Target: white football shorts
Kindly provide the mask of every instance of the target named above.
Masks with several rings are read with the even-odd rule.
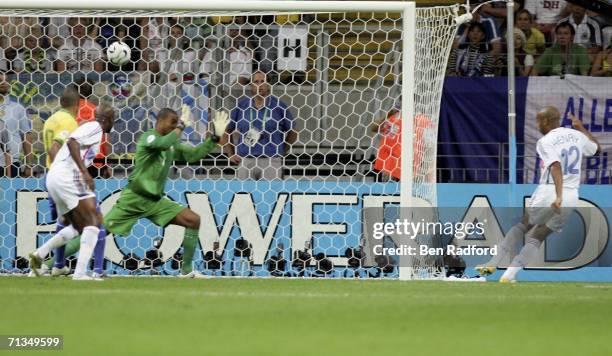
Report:
[[[560,215],[554,212],[550,206],[555,201],[556,197],[555,186],[551,184],[542,184],[537,187],[531,198],[528,209],[529,219],[529,223],[535,225],[545,225],[550,229],[557,232],[561,232],[563,227],[571,214],[577,206],[579,198],[578,193],[578,189],[570,188],[564,188],[562,206]]]
[[[68,169],[50,169],[47,175],[47,189],[49,194],[54,201],[56,206],[58,217],[62,216],[74,209],[80,200],[93,197],[95,198],[95,193],[88,188],[81,174],[78,170]]]

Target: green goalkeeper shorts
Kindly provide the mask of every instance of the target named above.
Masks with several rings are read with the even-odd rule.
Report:
[[[104,227],[110,232],[116,235],[125,236],[129,235],[133,227],[140,218],[147,218],[157,225],[163,227],[167,226],[185,207],[176,202],[164,197],[156,201],[147,198],[135,193],[129,189],[124,189],[120,197],[109,213],[104,218]]]

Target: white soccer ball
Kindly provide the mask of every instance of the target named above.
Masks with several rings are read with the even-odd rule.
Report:
[[[119,41],[111,44],[108,48],[106,53],[108,62],[117,66],[121,66],[129,62],[131,57],[131,50],[129,46],[123,42]]]

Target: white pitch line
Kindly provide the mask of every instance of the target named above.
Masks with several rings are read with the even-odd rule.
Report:
[[[91,296],[96,294],[111,295],[115,294],[120,295],[138,295],[161,296],[167,296],[167,292],[155,290],[133,290],[105,288],[79,289],[44,290],[38,289],[30,289],[26,291],[22,289],[14,288],[8,288],[1,291],[0,295],[36,295],[47,296],[51,295],[60,296],[85,295]],[[247,292],[241,291],[231,292],[197,291],[189,290],[180,292],[180,296],[198,296],[218,298],[279,298],[346,298],[352,295],[349,293],[311,293],[307,292],[303,293],[285,292],[269,293],[271,292]]]

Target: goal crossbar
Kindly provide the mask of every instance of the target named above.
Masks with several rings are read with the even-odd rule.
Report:
[[[410,8],[415,9],[415,2],[385,1],[301,1],[256,0],[252,1],[244,0],[221,1],[215,0],[184,0],[176,2],[161,0],[113,0],[76,2],[68,0],[61,1],[47,0],[31,0],[23,2],[8,1],[2,0],[0,4],[0,11],[27,9],[33,10],[40,9],[76,11],[131,10],[139,11],[146,10],[173,11],[231,11],[238,12],[242,11],[295,12],[329,12],[366,11],[371,12],[380,11],[401,12]]]

